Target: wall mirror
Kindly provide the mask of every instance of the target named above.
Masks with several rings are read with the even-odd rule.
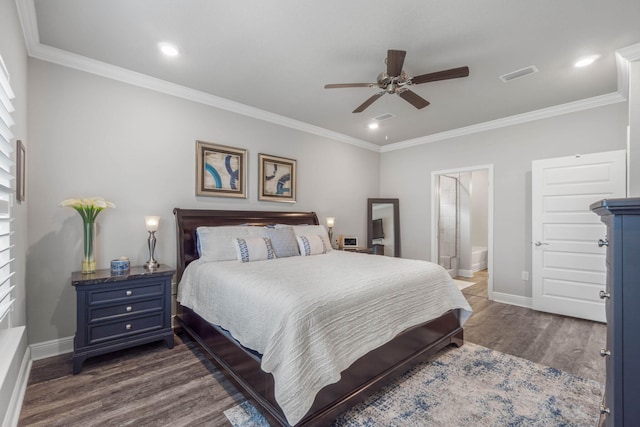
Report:
[[[395,198],[368,198],[367,239],[367,246],[372,249],[374,254],[396,257],[400,257],[401,252],[400,247],[399,206],[399,199]]]

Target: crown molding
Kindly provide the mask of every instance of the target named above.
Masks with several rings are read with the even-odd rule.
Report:
[[[629,88],[629,62],[640,60],[640,43],[617,50],[615,54],[617,69],[617,76],[618,92],[626,98],[628,98]]]
[[[388,152],[471,134],[566,114],[626,101],[628,94],[628,62],[640,60],[640,43],[626,47],[616,51],[616,58],[618,78],[618,87],[616,92],[482,123],[382,146],[333,131],[203,92],[89,58],[49,46],[40,44],[34,0],[15,0],[17,7],[29,56],[64,66],[173,96],[239,114],[249,117],[352,145],[378,153]]]
[[[37,23],[37,17],[35,9],[35,4],[34,0],[15,0],[16,5],[25,40],[27,51],[30,57],[32,54],[32,48],[40,44],[39,39],[40,41]]]
[[[623,48],[615,52],[628,61],[636,61],[640,60],[640,43],[639,43]]]
[[[283,116],[180,85],[99,61],[40,43],[38,34],[34,0],[16,0],[28,52],[31,57],[129,84],[213,107],[271,123],[345,143],[376,152],[380,152],[379,146],[369,142]]]
[[[30,56],[39,59],[60,65],[151,90],[206,105],[264,121],[352,145],[379,153],[379,146],[368,142],[283,116],[190,88],[89,58],[56,48],[38,43],[30,48]]]
[[[609,94],[594,97],[529,112],[452,130],[388,145],[381,147],[381,153],[413,147],[430,143],[462,136],[510,126],[571,113],[626,101],[626,97],[621,96],[617,91]]]

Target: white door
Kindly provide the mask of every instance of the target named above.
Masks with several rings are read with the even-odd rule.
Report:
[[[605,249],[597,246],[598,239],[605,238],[606,229],[599,216],[590,211],[590,204],[605,198],[626,197],[626,163],[625,150],[532,161],[532,306],[537,310],[604,322],[605,318],[604,302],[599,298],[599,291],[604,289],[606,278]]]

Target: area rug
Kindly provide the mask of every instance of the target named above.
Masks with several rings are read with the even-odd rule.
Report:
[[[604,387],[598,382],[578,377],[571,374],[466,342],[461,348],[448,348],[437,354],[433,360],[418,365],[392,384],[382,389],[366,401],[354,407],[335,421],[333,426],[367,427],[374,426],[576,426],[595,426],[598,418],[598,407]],[[224,412],[234,427],[265,427],[269,425],[261,414],[247,401]]]
[[[453,280],[458,288],[460,290],[461,290],[474,285],[476,284],[475,282],[471,282],[455,279],[453,279]]]

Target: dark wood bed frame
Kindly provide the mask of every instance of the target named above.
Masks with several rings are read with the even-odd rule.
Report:
[[[450,344],[461,346],[463,342],[463,330],[460,324],[460,314],[458,310],[452,310],[438,318],[407,330],[386,344],[364,355],[343,372],[339,382],[324,387],[316,396],[313,406],[297,426],[326,426],[349,408],[364,400],[382,387],[397,378],[418,362],[424,361],[436,352]],[[289,426],[281,409],[275,400],[273,376],[260,369],[260,356],[240,345],[217,326],[209,323],[191,310],[178,304],[176,317],[179,325],[204,350],[223,372],[269,421],[271,425]],[[222,211],[182,209],[176,208],[174,212],[177,232],[177,277],[178,283],[187,265],[198,258],[195,233],[198,226],[294,224],[318,224],[317,215],[313,212]]]

